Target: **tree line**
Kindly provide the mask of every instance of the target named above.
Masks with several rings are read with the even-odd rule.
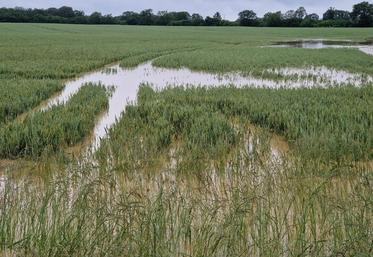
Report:
[[[155,14],[152,9],[147,9],[140,12],[127,11],[118,16],[104,15],[99,12],[94,12],[87,16],[83,11],[75,10],[71,7],[65,6],[59,8],[37,9],[27,9],[19,7],[11,8],[0,8],[0,22],[22,22],[45,23],[93,24],[110,24],[133,25],[196,26],[240,26],[285,27],[373,27],[373,5],[368,2],[362,2],[354,5],[351,12],[344,10],[339,10],[331,7],[324,13],[322,17],[315,13],[308,13],[304,7],[301,7],[296,10],[289,10],[284,13],[280,11],[276,12],[268,12],[262,17],[258,17],[256,13],[252,10],[244,10],[239,13],[237,20],[231,21],[223,19],[220,13],[216,12],[213,16],[204,17],[197,13],[191,14],[185,11],[175,12],[161,11]]]

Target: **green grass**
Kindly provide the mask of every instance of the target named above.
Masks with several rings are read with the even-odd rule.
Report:
[[[358,88],[351,87],[322,89],[257,89],[247,88],[239,89],[227,87],[213,88],[169,88],[157,93],[148,86],[141,86],[138,96],[138,103],[134,106],[129,106],[121,119],[109,132],[108,149],[104,148],[103,152],[110,152],[118,166],[131,170],[136,170],[136,164],[142,164],[156,160],[161,152],[168,151],[174,141],[178,142],[182,141],[185,145],[181,154],[184,160],[191,160],[185,168],[192,169],[199,159],[203,160],[206,155],[211,159],[213,155],[218,160],[234,146],[240,133],[234,129],[234,120],[238,121],[240,125],[250,123],[270,130],[285,137],[295,152],[306,160],[313,160],[318,159],[326,162],[367,160],[372,159],[373,149],[373,88],[369,86]]]
[[[189,53],[182,52],[159,58],[153,63],[157,66],[173,68],[176,67],[186,67],[197,70],[211,71],[221,73],[232,71],[239,71],[250,74],[261,76],[266,69],[292,67],[296,68],[316,66],[324,66],[357,73],[361,73],[373,75],[373,58],[356,49],[312,49],[290,48],[263,48],[246,44],[236,46],[226,46],[213,49],[202,49]]]
[[[6,167],[4,187],[0,176],[0,255],[23,256],[196,256],[295,256],[299,257],[370,256],[372,251],[372,167],[361,161],[372,160],[373,87],[285,90],[217,88],[213,89],[167,89],[159,93],[145,85],[141,87],[137,104],[128,107],[94,157],[71,160],[63,154],[49,155],[81,142],[91,133],[97,116],[107,108],[109,94],[103,87],[90,85],[84,87],[65,104],[43,112],[29,113],[22,122],[17,116],[33,108],[60,89],[64,81],[113,62],[119,62],[124,67],[131,67],[154,58],[156,65],[168,67],[186,67],[217,72],[240,71],[257,75],[270,68],[322,66],[373,75],[373,58],[352,49],[328,49],[320,50],[259,48],[272,42],[312,38],[364,40],[373,34],[373,29],[351,29],[225,28],[98,26],[27,24],[0,24],[0,157],[16,159],[21,157],[32,158],[36,161],[21,174],[21,181],[13,177],[18,171],[18,165]],[[278,159],[273,157],[270,131],[283,135],[291,147],[291,151]],[[34,171],[45,178],[24,176]],[[263,130],[251,128],[250,124],[261,126]]]
[[[0,124],[3,124],[14,119],[19,115],[37,105],[42,101],[47,99],[55,92],[62,89],[63,85],[62,84],[52,80],[38,80],[16,79],[0,79]]]
[[[156,166],[162,160],[161,155],[167,153],[175,142],[182,143],[179,155],[184,157],[180,164],[186,168],[186,172],[197,171],[206,165],[206,158],[224,162],[226,154],[238,143],[239,132],[235,130],[231,118],[216,110],[207,102],[200,102],[191,104],[193,98],[191,94],[178,92],[170,96],[166,92],[166,97],[161,93],[156,93],[149,85],[141,85],[138,95],[138,104],[128,106],[122,117],[116,125],[109,130],[109,139],[105,140],[100,150],[104,163],[112,157],[117,168],[123,171],[133,172],[137,170]],[[189,101],[182,101],[191,97]],[[107,153],[111,153],[108,157]]]
[[[0,81],[2,85],[8,85],[9,90],[17,86],[19,79],[30,85],[41,83],[36,81],[47,79],[51,83],[60,83],[65,79],[70,78],[113,62],[122,61],[122,66],[133,66],[163,54],[175,53],[157,61],[158,65],[177,67],[181,65],[196,69],[220,71],[237,70],[247,71],[251,69],[259,71],[264,68],[283,66],[301,66],[307,64],[323,65],[372,74],[372,59],[355,50],[344,50],[336,49],[319,51],[302,49],[262,49],[257,46],[266,45],[273,41],[301,39],[305,38],[348,39],[362,41],[368,38],[372,33],[372,29],[329,29],[243,28],[143,27],[119,26],[93,26],[38,24],[0,24],[0,55],[2,59],[0,66]],[[27,110],[29,106],[22,108],[10,105],[9,112],[13,113]],[[42,94],[48,96],[59,89],[43,89]],[[21,101],[23,95],[15,92],[14,97],[21,97],[16,102]],[[35,106],[38,101],[31,103],[31,107]],[[0,95],[2,101],[6,98]],[[190,51],[200,49],[194,53]]]
[[[49,110],[29,114],[24,120],[20,121],[16,120],[0,128],[0,157],[5,158],[34,157],[38,157],[45,152],[55,152],[65,147],[72,146],[82,141],[86,136],[90,134],[94,126],[97,115],[103,112],[108,106],[108,98],[106,89],[100,86],[88,85],[82,87],[76,95],[72,96],[67,104],[54,106]]]
[[[206,172],[197,176],[180,176],[167,169],[161,174],[155,169],[122,176],[107,166],[100,166],[103,175],[97,175],[97,169],[91,162],[80,162],[76,165],[69,165],[69,172],[60,171],[53,181],[47,181],[42,190],[34,184],[25,183],[15,189],[9,181],[0,195],[0,201],[7,204],[0,205],[0,247],[4,252],[17,256],[151,256],[288,256],[315,257],[343,255],[369,257],[371,252],[372,204],[371,174],[365,175],[365,169],[355,169],[353,177],[336,176],[335,170],[327,168],[307,167],[293,159],[280,165],[275,162],[268,166],[258,161],[267,154],[258,149],[258,157],[246,156],[232,160],[230,173],[220,177]],[[322,178],[310,175],[310,171],[329,175]],[[47,165],[43,172],[51,172]],[[269,146],[262,145],[263,150]]]

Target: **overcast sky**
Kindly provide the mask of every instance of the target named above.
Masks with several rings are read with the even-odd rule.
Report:
[[[225,19],[235,20],[239,11],[247,9],[252,9],[260,16],[269,11],[284,11],[292,9],[296,9],[300,6],[304,6],[308,13],[317,13],[321,15],[324,11],[330,7],[335,7],[338,9],[351,10],[353,5],[364,0],[0,0],[0,7],[14,7],[16,6],[30,8],[38,8],[59,7],[64,5],[73,7],[75,9],[82,10],[89,14],[94,11],[98,11],[107,14],[119,15],[124,11],[140,11],[144,9],[151,8],[156,12],[161,10],[176,11],[187,11],[191,13],[197,12],[204,16],[208,15],[212,15],[218,10]]]

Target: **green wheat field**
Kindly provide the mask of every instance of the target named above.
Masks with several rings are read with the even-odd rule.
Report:
[[[276,42],[315,39],[364,42],[373,40],[373,28],[254,28],[232,27],[164,27],[151,26],[11,24],[2,23],[0,31],[0,256],[37,256],[76,257],[86,256],[201,257],[213,256],[368,257],[373,255],[373,82],[373,57],[354,48],[315,49],[267,47]],[[263,88],[226,86],[208,87],[168,86],[160,90],[145,82],[138,86],[137,100],[127,106],[95,151],[87,151],[96,122],[109,110],[109,101],[116,89],[89,82],[65,103],[43,110],[37,108],[60,92],[68,81],[114,63],[130,70],[149,60],[158,68],[181,68],[221,75],[232,72],[263,79],[293,82],[298,78],[269,72],[286,67],[302,69],[317,67],[357,74],[364,78],[359,86],[352,85],[305,88]],[[316,73],[311,79],[322,82]]]

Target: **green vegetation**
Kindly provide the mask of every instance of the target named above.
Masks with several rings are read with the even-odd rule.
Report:
[[[37,157],[46,151],[55,152],[63,147],[72,146],[82,141],[86,136],[90,134],[95,124],[95,117],[100,113],[104,111],[108,104],[107,92],[103,87],[91,85],[87,85],[82,87],[78,93],[71,98],[67,104],[54,106],[47,110],[31,114],[21,121],[16,120],[0,128],[0,156],[3,158],[16,158],[28,156]]]
[[[0,79],[0,124],[2,124],[17,117],[17,116],[30,109],[38,104],[43,100],[45,100],[51,96],[55,92],[62,89],[62,84],[55,81],[49,80],[37,80],[15,79],[8,80],[6,79]]]
[[[343,169],[353,177],[338,176],[334,168],[308,167],[293,160],[281,164],[274,162],[269,166],[263,165],[268,147],[265,143],[255,150],[256,155],[244,155],[232,160],[229,170],[220,177],[208,172],[197,175],[177,176],[166,165],[165,172],[160,174],[156,169],[132,172],[123,177],[108,166],[101,166],[102,177],[97,175],[97,170],[91,162],[81,162],[76,166],[70,164],[68,172],[58,171],[59,176],[52,182],[47,182],[42,191],[33,184],[23,184],[15,190],[9,181],[0,195],[0,201],[7,204],[0,205],[0,246],[6,254],[17,256],[114,256],[243,256],[283,256],[318,257],[343,255],[369,257],[371,252],[372,204],[371,174],[366,174],[366,169]],[[322,177],[312,176],[311,172],[329,175]],[[52,172],[48,166],[41,172]]]
[[[259,76],[264,69],[273,67],[323,65],[330,67],[369,74],[373,74],[373,61],[371,57],[353,49],[325,49],[321,50],[299,49],[270,49],[261,47],[272,42],[319,38],[342,40],[350,39],[356,41],[363,41],[369,39],[373,33],[373,29],[334,29],[238,28],[144,27],[114,26],[83,26],[36,24],[0,24],[0,54],[1,58],[0,69],[0,103],[5,104],[0,110],[0,123],[12,119],[17,115],[34,107],[41,101],[47,98],[60,89],[64,80],[101,67],[107,64],[119,61],[126,67],[133,67],[142,62],[164,55],[155,63],[160,66],[175,67],[186,66],[193,69],[223,72],[234,70],[249,72],[253,72]]]
[[[110,129],[109,139],[105,140],[100,150],[101,157],[104,162],[109,160],[107,153],[111,153],[110,156],[119,170],[133,172],[139,169],[154,167],[162,161],[162,154],[166,154],[176,142],[182,143],[178,146],[178,155],[183,157],[179,164],[185,167],[187,172],[200,169],[206,165],[205,159],[213,159],[224,163],[224,157],[238,141],[238,134],[228,116],[224,115],[207,102],[196,102],[191,94],[176,93],[171,96],[167,89],[165,95],[156,92],[149,86],[143,85],[139,91],[137,105],[127,107],[124,115],[114,127]]]
[[[198,160],[205,162],[206,154],[208,159],[225,160],[224,156],[234,145],[242,131],[234,129],[234,125],[240,125],[250,122],[261,127],[267,128],[276,133],[284,135],[298,153],[307,160],[321,159],[327,162],[335,160],[342,161],[367,160],[372,157],[373,143],[373,88],[369,86],[358,88],[351,87],[324,89],[295,89],[285,90],[243,88],[245,89],[227,88],[170,88],[157,93],[147,86],[140,87],[137,106],[128,106],[122,118],[109,132],[109,138],[102,150],[106,153],[110,152],[116,165],[123,169],[130,171],[147,166],[160,158],[160,153],[169,151],[173,141],[181,142],[179,153],[184,162],[189,161],[185,167],[191,171],[196,164],[198,170],[202,168],[197,165]],[[108,156],[104,155],[103,160],[107,160]]]
[[[0,42],[0,54],[2,58],[0,65],[0,123],[13,119],[19,114],[31,109],[63,87],[64,80],[117,61],[134,59],[138,56],[145,56],[151,53],[147,58],[151,59],[155,57],[154,53],[169,51],[173,49],[187,48],[192,37],[188,36],[181,39],[173,46],[171,33],[165,33],[163,38],[155,41],[159,32],[145,28],[142,33],[130,28],[106,27],[88,27],[80,26],[74,27],[62,25],[8,24],[0,24],[1,37]],[[143,61],[143,58],[139,58],[136,63],[130,64],[133,66]],[[111,38],[110,42],[106,38]],[[196,42],[196,47],[200,44]]]
[[[227,46],[216,49],[202,49],[187,53],[181,52],[159,58],[154,63],[154,65],[164,67],[187,67],[196,70],[212,71],[222,73],[230,71],[240,71],[258,76],[267,75],[262,72],[267,69],[283,67],[295,67],[297,68],[315,66],[324,66],[348,71],[373,75],[373,57],[363,53],[356,49],[317,49],[273,48],[247,47],[249,45],[244,44],[236,46]],[[268,42],[263,44],[268,46]]]
[[[224,87],[214,88],[168,88],[159,92],[145,84],[141,86],[136,104],[129,106],[108,134],[98,151],[74,158],[60,151],[82,142],[92,132],[97,116],[107,108],[109,92],[99,85],[86,85],[66,103],[41,112],[28,112],[60,89],[64,81],[113,62],[119,62],[124,67],[131,67],[154,58],[156,65],[166,67],[186,67],[220,73],[235,71],[261,76],[269,76],[265,71],[272,68],[322,66],[373,75],[373,58],[353,49],[330,49],[316,50],[302,49],[260,48],[273,42],[312,38],[363,41],[372,37],[373,29],[314,29],[150,27],[56,25],[34,24],[0,24],[0,157],[11,159],[25,158],[31,165],[22,170],[16,165],[7,165],[7,161],[0,161],[0,256],[94,256],[280,256],[301,257],[370,256],[372,251],[372,202],[373,94],[372,83],[356,88],[350,86],[321,89],[265,89]],[[273,141],[274,133],[282,136],[291,149],[283,151]],[[105,69],[105,73],[116,73],[111,69]],[[271,79],[283,79],[275,74]]]

